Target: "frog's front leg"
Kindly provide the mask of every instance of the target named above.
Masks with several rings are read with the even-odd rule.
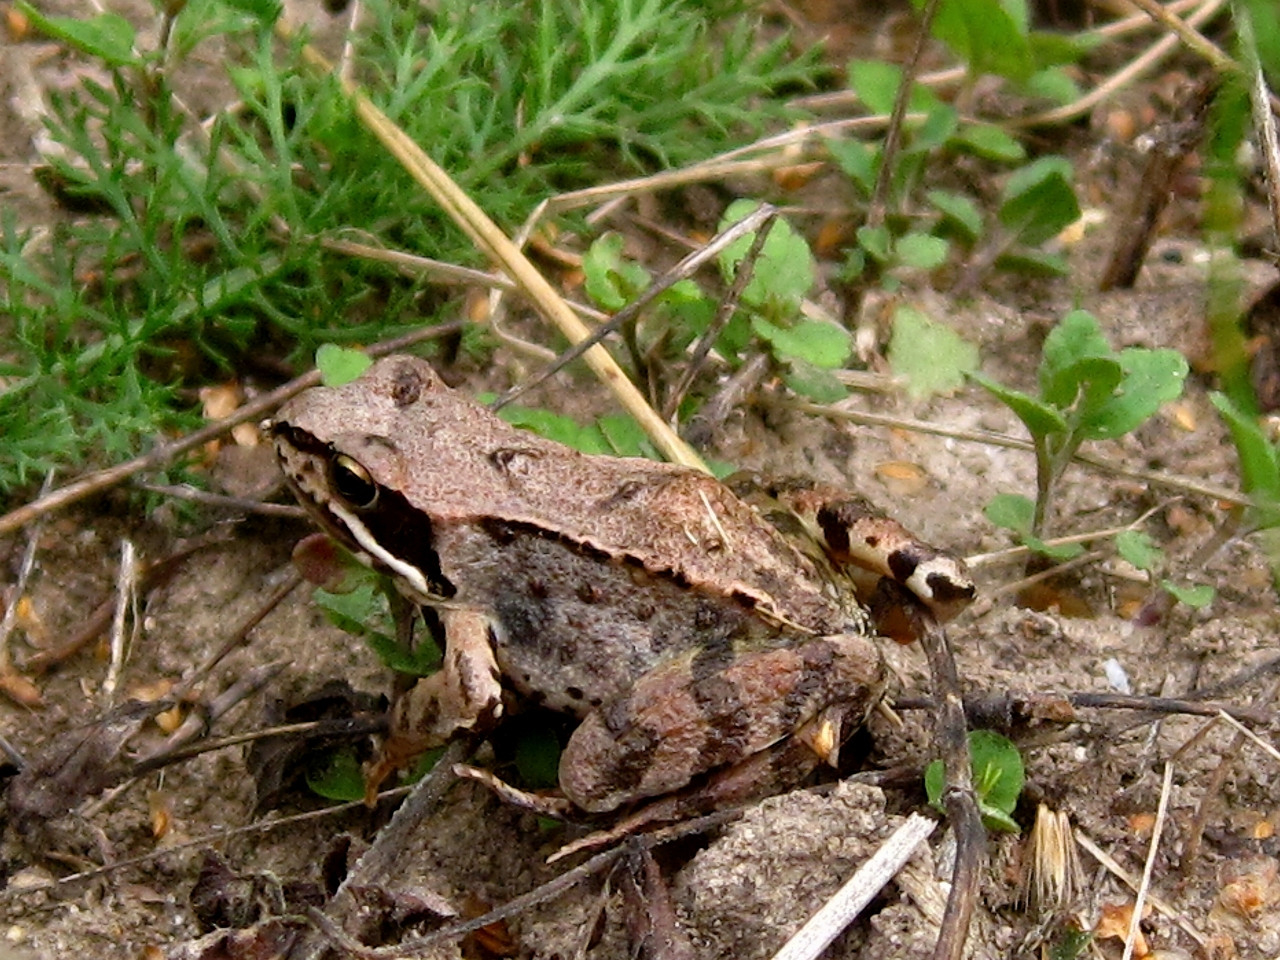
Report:
[[[494,658],[491,618],[477,609],[444,607],[439,612],[445,639],[445,651],[440,669],[421,680],[398,699],[393,708],[389,733],[381,754],[366,780],[375,786],[392,771],[408,762],[426,750],[442,745],[458,733],[476,729],[497,718],[501,712],[500,672]]]
[[[663,664],[641,677],[628,693],[593,710],[576,729],[560,758],[559,779],[562,790],[578,807],[590,812],[605,812],[631,801],[675,792],[701,774],[742,762],[801,729],[829,708],[844,705],[844,712],[864,716],[883,692],[886,671],[879,651],[867,638],[851,634],[792,641],[786,645],[746,652],[728,646],[696,651]]]
[[[785,529],[787,525],[798,525],[856,585],[860,599],[867,604],[883,635],[908,643],[919,628],[911,606],[921,603],[937,621],[948,621],[973,601],[977,588],[963,560],[924,541],[870,504],[867,500],[843,488],[802,478],[764,478],[749,471],[729,476],[725,482],[735,494],[755,506],[771,522]]]

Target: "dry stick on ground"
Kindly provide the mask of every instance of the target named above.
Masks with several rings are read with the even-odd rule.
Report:
[[[654,281],[634,300],[589,335],[558,356],[550,365],[525,381],[510,388],[491,403],[490,408],[495,410],[519,398],[528,390],[580,357],[606,337],[637,316],[641,310],[663,292],[689,276],[731,244],[752,231],[764,232],[763,225],[771,221],[777,210],[769,204],[762,204],[757,210],[720,233],[708,243],[695,250]]]
[[[1218,802],[1227,778],[1233,770],[1246,741],[1243,733],[1237,732],[1228,745],[1220,754],[1217,765],[1205,783],[1195,811],[1186,829],[1181,857],[1178,862],[1178,868],[1184,879],[1190,877],[1192,869],[1198,859],[1204,832],[1209,818]]]
[[[925,421],[852,410],[794,398],[770,400],[779,407],[862,425],[880,426],[996,446],[1033,452],[1034,448],[1030,441],[988,431],[952,428]],[[1077,453],[1072,462],[1088,465],[1117,476],[1144,482],[1163,488],[1245,506],[1261,506],[1250,497],[1235,490],[1202,482],[1189,477],[1129,467],[1111,460],[1089,454]]]
[[[17,580],[8,600],[3,617],[0,621],[0,691],[21,705],[29,707],[39,705],[42,700],[38,688],[16,671],[12,663],[9,642],[17,623],[20,608],[34,565],[43,524],[38,524],[29,531],[19,568]],[[41,494],[47,493],[52,484],[54,475],[51,471],[42,483]]]
[[[952,885],[933,956],[934,960],[958,960],[962,957],[972,915],[976,903],[986,856],[986,835],[973,790],[966,722],[957,669],[944,628],[930,617],[926,617],[921,643],[929,664],[934,703],[934,745],[944,764],[945,784],[942,799],[956,838],[956,858],[951,880]]]
[[[1198,146],[1204,134],[1207,108],[1218,87],[1217,77],[1199,83],[1178,106],[1173,117],[1155,133],[1127,215],[1120,219],[1116,242],[1099,284],[1099,291],[1132,288],[1153,240],[1161,214],[1174,196],[1173,181]]]
[[[362,125],[373,134],[404,168],[427,191],[481,251],[503,268],[547,320],[575,345],[591,333],[538,270],[480,208],[409,136],[380,111],[356,85],[343,81],[342,88]],[[598,344],[584,353],[584,360],[669,461],[708,472],[701,458],[657,415],[607,351]],[[302,45],[303,60],[316,69],[331,75],[332,66],[313,46]],[[276,34],[289,44],[297,41],[290,27],[281,19],[276,21]]]
[[[109,597],[96,608],[70,638],[58,646],[39,651],[23,664],[24,672],[33,675],[40,675],[72,657],[94,641],[106,628],[112,617],[115,601]],[[139,593],[146,594],[163,585],[179,571],[183,562],[208,546],[226,541],[228,534],[226,530],[220,529],[190,541],[170,555],[146,565],[140,574]]]
[[[359,892],[362,888],[381,888],[397,875],[398,860],[407,851],[414,849],[412,838],[422,830],[447,790],[454,782],[453,766],[466,758],[473,745],[465,738],[459,738],[449,744],[430,772],[413,786],[406,801],[397,809],[390,822],[378,832],[372,844],[351,869],[323,910],[313,912],[312,919],[318,928],[291,952],[290,956],[298,959],[318,957],[325,952],[335,930],[341,931],[345,943],[348,927],[357,917],[360,909]]]
[[[913,812],[881,846],[813,917],[800,928],[774,956],[771,960],[814,960],[857,916],[883,887],[888,884],[921,844],[926,840],[936,827],[935,821]]]
[[[117,782],[111,785],[98,784],[97,789],[105,791],[84,803],[78,814],[85,819],[91,819],[135,785],[145,773],[167,766],[193,755],[208,751],[204,749],[189,751],[180,757],[169,755],[169,745],[186,746],[199,737],[232,708],[255,694],[269,684],[289,666],[290,661],[278,661],[249,669],[209,703],[189,712],[187,719],[160,747],[145,752],[141,761],[131,760],[113,772]],[[174,701],[166,700],[152,704],[153,709],[142,719],[152,720]]]
[[[1016,129],[1043,126],[1055,126],[1082,116],[1148,71],[1177,48],[1179,41],[1176,35],[1169,33],[1156,42],[1137,58],[1093,88],[1089,93],[1070,104],[1029,116],[1010,120],[1008,124]],[[1183,22],[1189,27],[1198,27],[1213,17],[1225,4],[1226,0],[1206,0]]]
[[[1141,887],[1141,881],[1123,867],[1078,828],[1074,831],[1076,843],[1088,853],[1109,872],[1136,892]],[[1208,943],[1207,937],[1186,919],[1172,904],[1149,891],[1145,899],[1157,910],[1168,917],[1194,941],[1202,948]]]
[[[908,105],[914,92],[915,78],[930,35],[931,26],[940,4],[940,0],[928,0],[919,16],[919,22],[916,26],[916,41],[910,57],[904,65],[881,149],[880,167],[868,206],[865,225],[872,228],[880,228],[886,218],[889,190],[896,171],[896,156],[901,144],[903,127]]]
[[[1210,62],[1216,70],[1222,73],[1236,73],[1241,71],[1239,65],[1216,46],[1195,30],[1189,21],[1184,21],[1175,14],[1154,0],[1132,0],[1133,4],[1149,16],[1156,22],[1170,30],[1183,44]],[[1243,7],[1237,6],[1236,10],[1237,18]]]
[[[755,263],[761,254],[776,217],[776,209],[763,203],[757,212],[769,211],[757,230],[745,255],[738,261],[733,282],[717,307],[715,316],[691,351],[685,369],[663,407],[662,416],[669,421],[673,420],[686,393],[700,371],[716,341],[735,313],[740,299],[754,272]]]
[[[1280,760],[1280,753],[1240,723],[1239,719],[1226,709],[1219,709],[1215,717],[1234,727],[1236,734],[1220,756],[1219,761],[1203,791],[1196,811],[1186,832],[1179,868],[1184,877],[1188,877],[1198,855],[1204,831],[1211,813],[1245,743],[1251,740],[1273,756]],[[1272,703],[1280,686],[1274,680],[1259,699],[1264,704]],[[1196,734],[1173,755],[1175,759],[1194,742],[1202,738],[1214,724],[1210,723]]]
[[[1265,707],[1246,706],[1210,701],[1114,693],[1076,692],[1024,692],[1001,690],[995,692],[970,694],[964,698],[963,705],[968,722],[975,727],[996,727],[1007,730],[1025,720],[1056,720],[1067,723],[1077,722],[1073,709],[1098,709],[1212,717],[1224,714],[1239,722],[1246,722],[1265,726],[1276,720],[1276,711]],[[893,709],[901,711],[936,708],[933,698],[906,697],[894,700]]]
[[[319,371],[311,370],[277,389],[254,398],[227,418],[210,424],[180,439],[157,446],[147,453],[120,464],[85,475],[0,517],[0,536],[5,536],[40,517],[110,488],[139,473],[164,466],[210,441],[222,436],[241,423],[257,421],[291,397],[320,382]],[[461,320],[415,332],[369,347],[365,352],[374,357],[395,352],[418,342],[458,332],[465,327],[467,321]]]
[[[57,891],[59,896],[70,896],[69,891],[80,884],[124,870],[151,864],[169,855],[207,847],[213,847],[232,839],[241,838],[288,828],[305,822],[367,808],[363,799],[303,813],[214,832],[185,841],[178,842],[134,857],[91,868],[57,879],[25,885],[12,883],[0,889],[0,904],[16,897],[44,891]],[[401,798],[409,792],[410,787],[398,787],[378,794],[379,801]]]
[[[1140,884],[1136,892],[1136,898],[1128,932],[1125,939],[1125,946],[1122,960],[1129,960],[1133,955],[1135,943],[1138,937],[1143,908],[1149,894],[1151,879],[1166,817],[1172,784],[1173,764],[1166,760],[1161,791],[1151,841]]]

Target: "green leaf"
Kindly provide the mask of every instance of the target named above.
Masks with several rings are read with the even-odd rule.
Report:
[[[958,148],[987,159],[1010,163],[1021,162],[1027,154],[1021,143],[999,127],[989,124],[967,123],[953,136],[952,143]]]
[[[1034,517],[1034,503],[1027,497],[1015,494],[1003,493],[994,496],[985,507],[984,514],[990,522],[999,527],[1010,530],[1021,535],[1030,533]]]
[[[1184,383],[1189,370],[1186,358],[1176,351],[1164,349],[1127,348],[1120,353],[1119,362],[1124,374],[1112,396],[1086,410],[1080,424],[1080,435],[1086,439],[1111,439],[1131,432],[1156,413],[1163,405],[1176,399],[1182,394]]]
[[[859,246],[871,257],[881,264],[888,261],[890,257],[891,234],[886,227],[878,227],[862,226],[856,232],[856,236]]]
[[[820,368],[834,369],[842,366],[851,353],[851,339],[848,331],[832,323],[806,319],[789,328],[782,327],[760,318],[752,320],[752,328],[761,338],[768,342],[775,353],[782,357],[798,359]]]
[[[995,266],[999,269],[1013,273],[1049,277],[1071,275],[1071,265],[1064,256],[1046,251],[1030,249],[1015,249],[1002,254],[996,259]]]
[[[1095,317],[1086,310],[1072,310],[1050,330],[1042,349],[1042,357],[1038,372],[1039,385],[1043,399],[1059,409],[1066,409],[1075,402],[1079,389],[1078,366],[1082,360],[1096,358],[1112,358],[1114,354]]]
[[[946,261],[949,245],[945,239],[918,232],[909,232],[898,239],[893,249],[904,266],[916,269],[929,270],[936,268]]]
[[[1083,545],[1075,542],[1067,543],[1050,544],[1041,539],[1030,534],[1026,534],[1021,539],[1022,544],[1029,549],[1056,562],[1064,562],[1080,556],[1084,551]]]
[[[906,389],[914,399],[956,390],[963,384],[965,376],[973,372],[978,364],[978,349],[950,328],[934,322],[922,311],[903,305],[895,309],[892,333],[887,355],[892,372],[906,381]]]
[[[1213,600],[1216,594],[1215,590],[1212,586],[1199,584],[1179,585],[1168,579],[1162,579],[1160,583],[1161,587],[1178,601],[1194,609],[1201,609],[1210,604]]]
[[[983,513],[994,525],[1014,532],[1025,547],[1058,562],[1068,560],[1080,555],[1084,548],[1078,543],[1049,544],[1031,533],[1034,520],[1035,505],[1029,498],[1015,494],[997,494],[986,506]]]
[[[942,794],[945,787],[945,768],[942,760],[933,760],[926,766],[924,778],[928,802],[936,809],[945,812],[945,808],[942,802]]]
[[[844,140],[828,139],[827,144],[828,150],[838,166],[853,182],[865,196],[869,197],[873,191],[880,165],[881,151],[877,148],[858,140]]]
[[[1024,766],[1019,752],[1014,744],[1006,738],[992,731],[976,730],[970,732],[968,737],[974,789],[987,829],[1015,832],[1019,829],[1010,816],[1015,808],[1025,780]],[[943,811],[942,795],[945,788],[945,770],[941,760],[935,760],[926,767],[925,779],[926,794],[930,804]]]
[[[609,311],[616,311],[621,309],[648,286],[650,279],[648,271],[639,264],[623,260],[622,253],[625,240],[619,233],[606,233],[593,242],[584,256],[582,263],[587,294],[602,308]]]
[[[1021,242],[1031,245],[1039,244],[1052,237],[1079,218],[1080,209],[1071,185],[1073,171],[1069,161],[1062,157],[1047,155],[1015,171],[1005,186],[999,217],[1002,223],[1017,231]]]
[[[1000,222],[1014,232],[1020,243],[1035,246],[1053,237],[1080,217],[1081,212],[1071,184],[1073,173],[1069,161],[1062,157],[1048,156],[1039,159],[1015,171],[1006,185],[998,215]]]
[[[952,138],[959,125],[959,113],[948,104],[939,103],[928,110],[924,122],[914,130],[904,155],[908,155],[925,152],[941,147]]]
[[[372,365],[372,359],[362,351],[338,346],[331,343],[326,343],[317,348],[315,359],[316,366],[320,372],[323,385],[328,387],[339,386],[356,379]]]
[[[780,215],[775,220],[766,238],[760,255],[755,262],[752,276],[742,294],[743,303],[786,315],[793,315],[798,311],[800,302],[813,287],[816,275],[814,260],[808,245]],[[755,234],[749,234],[728,247],[718,257],[725,281],[731,282],[741,261],[751,245]],[[756,201],[740,200],[729,205],[718,227],[723,231],[752,213],[759,205]]]
[[[848,396],[848,388],[830,371],[791,357],[783,374],[783,381],[793,393],[818,403],[828,404],[837,402]]]
[[[275,23],[282,11],[282,3],[278,0],[222,0],[228,7],[251,15],[263,25],[269,26]]]
[[[969,735],[969,744],[974,772],[975,789],[986,804],[1007,814],[1012,814],[1025,782],[1025,771],[1019,751],[1009,739],[995,732],[986,730],[974,730]]]
[[[1127,530],[1117,534],[1115,540],[1117,551],[1122,558],[1140,570],[1151,572],[1164,563],[1164,553],[1144,531]]]
[[[530,430],[544,437],[566,445],[585,453],[598,454],[611,452],[609,446],[600,430],[594,426],[584,426],[569,417],[538,408],[527,408],[508,405],[498,411],[498,416],[511,425]]]
[[[884,60],[855,60],[849,62],[848,73],[850,86],[854,92],[872,114],[887,115],[891,113],[902,78],[902,70],[900,66]]]
[[[1060,105],[1064,105],[1075,102],[1081,95],[1080,89],[1072,77],[1061,67],[1051,67],[1034,73],[1023,86],[1029,95],[1044,98]]]
[[[1066,420],[1058,410],[1037,398],[1008,387],[981,374],[974,372],[969,375],[972,380],[994,395],[1014,412],[1024,424],[1033,437],[1040,438],[1056,433],[1064,433],[1069,429]]]
[[[1209,398],[1226,423],[1236,448],[1242,485],[1245,491],[1268,504],[1280,508],[1280,454],[1255,419],[1239,409],[1224,393],[1212,392]],[[1267,512],[1274,515],[1264,519],[1263,526],[1274,526],[1280,519],[1280,515],[1273,510]]]
[[[929,190],[925,198],[941,212],[947,223],[952,225],[970,241],[976,240],[981,236],[983,227],[982,216],[975,202],[967,196],[953,192],[938,190]]]
[[[522,726],[517,736],[514,751],[514,762],[523,784],[536,788],[549,788],[558,784],[558,767],[561,750],[560,745],[550,726],[545,724]]]
[[[948,45],[959,57],[967,62],[971,73],[991,73],[1018,81],[1025,80],[1035,69],[1027,36],[1027,13],[1025,4],[1012,0],[941,0],[932,27],[933,35]],[[912,0],[917,8],[923,6],[923,0]]]
[[[351,802],[363,799],[365,795],[365,783],[361,765],[353,749],[347,745],[330,751],[307,770],[306,782],[312,792],[328,800],[339,802]]]
[[[630,415],[621,413],[603,416],[597,421],[597,425],[615,456],[640,457],[656,458],[652,447],[642,427]]]
[[[142,60],[134,50],[135,32],[128,20],[118,14],[106,13],[82,19],[63,17],[47,17],[24,0],[19,0],[16,7],[43,33],[79,51],[101,59],[112,67],[135,66]]]

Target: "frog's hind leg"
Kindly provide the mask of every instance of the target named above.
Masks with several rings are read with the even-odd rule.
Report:
[[[604,813],[630,801],[674,793],[703,773],[738,764],[795,733],[828,708],[844,704],[861,719],[883,691],[886,670],[878,650],[868,639],[854,634],[800,640],[770,649],[746,652],[727,646],[717,650],[699,650],[661,665],[637,680],[631,691],[588,714],[572,736],[560,760],[560,784],[567,797],[584,810]]]
[[[552,862],[581,851],[605,846],[642,831],[718,811],[729,810],[786,791],[804,781],[824,759],[813,739],[826,737],[816,728],[839,729],[846,719],[852,726],[861,722],[863,712],[857,705],[845,704],[844,709],[832,708],[790,737],[729,767],[718,770],[678,792],[646,802],[607,828],[594,831],[561,847],[547,861]],[[854,716],[836,716],[851,712]]]

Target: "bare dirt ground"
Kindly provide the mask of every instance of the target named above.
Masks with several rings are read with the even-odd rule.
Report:
[[[270,955],[214,944],[210,915],[191,896],[215,849],[252,902],[271,904],[277,890],[291,913],[326,889],[329,873],[369,842],[386,816],[361,809],[184,847],[186,843],[298,810],[254,811],[254,783],[238,747],[151,773],[79,815],[48,825],[10,824],[0,857],[0,957],[194,957]],[[1141,925],[1154,957],[1280,957],[1279,763],[1219,721],[1086,709],[1071,723],[1042,723],[1020,737],[1029,781],[1019,820],[1027,825],[1036,801],[1068,813],[1075,828],[1136,877],[1143,872],[1166,764],[1173,768],[1166,821],[1151,873],[1160,904]],[[1062,588],[1058,607],[1041,613],[1017,605],[1003,588],[1021,575],[1020,562],[980,566],[981,601],[950,628],[964,682],[975,693],[1112,691],[1103,664],[1116,660],[1136,693],[1186,697],[1278,659],[1280,622],[1265,560],[1248,540],[1231,540],[1190,575],[1217,588],[1216,601],[1200,612],[1178,606],[1149,626],[1134,620],[1149,591],[1121,562],[1105,558],[1081,568]],[[901,726],[875,714],[867,767],[914,769],[916,778],[793,793],[765,801],[722,829],[657,851],[678,919],[699,958],[768,958],[924,798],[917,774],[931,753],[924,711],[903,710]],[[38,534],[38,566],[27,595],[50,643],[68,637],[113,590],[121,539],[130,536],[148,558],[164,556],[211,524],[218,532],[147,597],[122,682],[122,698],[174,682],[218,645],[287,575],[288,551],[307,524],[207,516],[197,525],[166,508],[143,521],[111,495],[50,518]],[[987,554],[1009,544],[981,515],[994,493],[1034,491],[1034,464],[1026,452],[903,431],[851,427],[782,410],[763,401],[736,416],[708,456],[740,465],[846,483],[933,542],[965,555]],[[1123,213],[1111,203],[1138,169],[1133,143],[1108,140],[1098,121],[1078,152],[1084,202],[1104,218],[1070,253],[1078,268],[1069,280],[1017,285],[958,304],[925,290],[909,296],[981,347],[985,373],[1026,390],[1047,328],[1083,295],[1116,346],[1170,346],[1194,354],[1202,343],[1205,276],[1192,242],[1170,235],[1132,292],[1088,295]],[[525,892],[561,871],[543,862],[567,835],[501,803],[476,783],[458,782],[406,852],[391,892],[475,914]],[[203,690],[215,692],[257,666],[283,664],[265,690],[221,720],[215,735],[262,726],[267,703],[343,678],[360,691],[387,692],[390,680],[369,651],[324,619],[305,590],[296,590],[216,671]],[[432,956],[622,957],[631,955],[623,880],[594,877],[507,922],[512,954],[491,942],[441,946]],[[1059,530],[1076,532],[1121,526],[1154,507],[1154,532],[1179,569],[1226,521],[1221,504],[1081,467],[1070,472],[1058,508]],[[827,955],[850,958],[919,957],[931,948],[945,891],[947,844],[941,831]],[[1193,374],[1185,399],[1134,434],[1096,450],[1113,459],[1230,488],[1238,486],[1233,450],[1206,397],[1209,381]],[[1037,956],[1054,911],[1021,903],[1024,837],[996,835],[969,950],[974,958]],[[41,710],[0,702],[0,733],[29,757],[38,757],[54,737],[102,716],[104,661],[92,649],[43,678]],[[14,110],[19,86],[33,76],[51,84],[48,59],[29,70],[3,59],[6,96],[0,106],[2,198],[28,224],[60,216],[28,182],[33,121]],[[973,389],[915,405],[898,392],[855,396],[851,407],[1021,436],[1011,412]],[[1132,894],[1093,858],[1082,853],[1083,885],[1061,911],[1088,928],[1123,914]],[[918,649],[887,649],[902,698],[926,694],[929,673]],[[1274,709],[1271,673],[1224,689],[1222,700]],[[139,864],[55,888],[48,881],[107,859],[118,861],[170,849]],[[25,540],[2,543],[7,582],[13,582]],[[1118,939],[1098,939],[1094,956],[1120,956]],[[157,743],[162,735],[149,724],[129,749]],[[565,378],[562,395],[589,392],[589,385]],[[484,381],[492,387],[507,358],[498,356]],[[537,402],[566,410],[563,400],[547,391]],[[1257,264],[1253,284],[1274,279]],[[27,44],[20,57],[49,57]]]

